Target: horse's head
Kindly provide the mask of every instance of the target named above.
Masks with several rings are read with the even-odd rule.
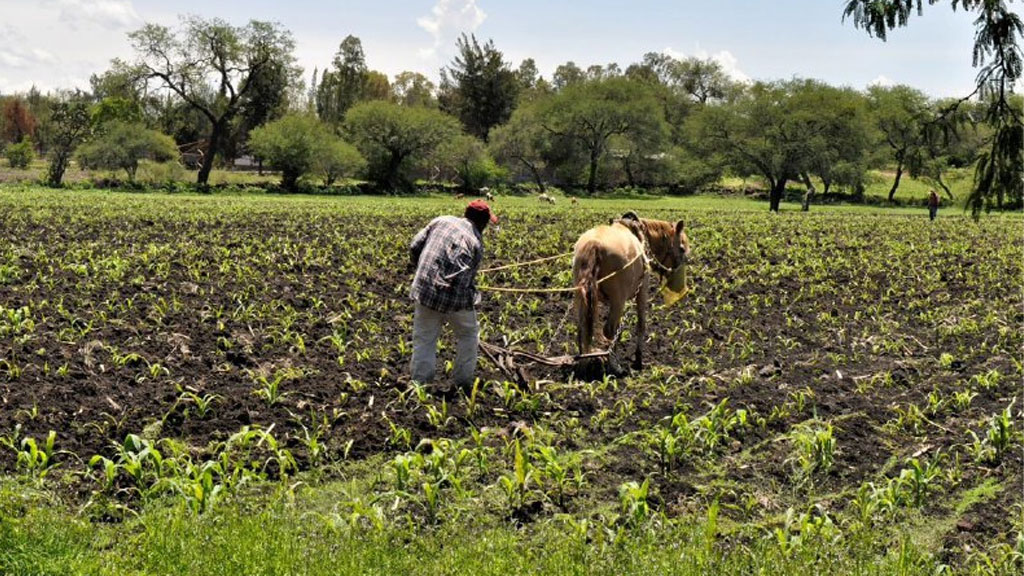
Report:
[[[642,219],[635,212],[631,211],[624,214],[619,220],[625,224],[636,223],[640,226],[639,230],[645,237],[653,257],[662,269],[658,271],[664,275],[669,271],[675,270],[688,261],[691,251],[689,240],[685,232],[685,226],[682,219],[673,224],[667,221]]]
[[[647,241],[653,257],[658,262],[654,267],[663,278],[665,282],[664,287],[665,305],[669,306],[683,297],[686,292],[686,271],[684,265],[688,262],[691,251],[689,240],[686,234],[683,220],[677,221],[674,225],[670,222],[655,220],[641,220],[647,235]]]

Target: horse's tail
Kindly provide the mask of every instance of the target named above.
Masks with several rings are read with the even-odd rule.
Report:
[[[574,259],[574,281],[577,288],[574,298],[577,317],[577,339],[579,354],[586,354],[589,350],[593,339],[598,293],[598,284],[601,262],[601,252],[599,244],[595,242],[588,242],[578,249]]]

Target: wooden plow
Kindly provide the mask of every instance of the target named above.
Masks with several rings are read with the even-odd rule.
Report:
[[[536,364],[556,368],[575,368],[581,364],[597,361],[603,364],[609,356],[610,352],[606,350],[579,355],[564,355],[552,357],[548,357],[513,348],[505,348],[482,341],[478,344],[482,353],[500,370],[508,376],[521,384],[529,383],[530,378],[525,369],[530,365]]]

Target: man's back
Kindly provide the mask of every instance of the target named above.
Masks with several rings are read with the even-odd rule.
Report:
[[[441,216],[430,222],[414,239],[411,246],[412,257],[416,263],[416,272],[409,295],[418,302],[436,311],[444,312],[472,308],[476,301],[475,276],[483,256],[482,234],[469,219],[450,216]]]

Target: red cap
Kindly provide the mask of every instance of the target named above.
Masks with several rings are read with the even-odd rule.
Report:
[[[491,210],[488,204],[484,200],[478,199],[470,202],[466,208],[466,214],[468,217],[471,213],[488,214],[490,223],[494,224],[498,222],[498,218]]]

